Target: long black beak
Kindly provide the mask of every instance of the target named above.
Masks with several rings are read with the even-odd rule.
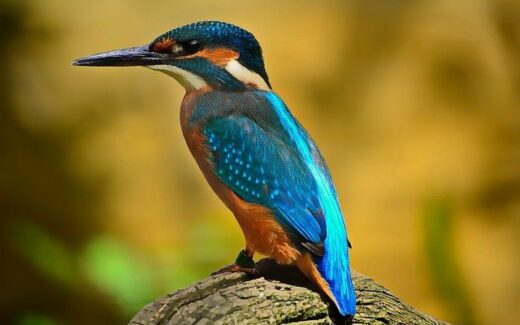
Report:
[[[143,66],[161,64],[172,58],[169,55],[165,54],[156,53],[149,50],[149,45],[116,50],[100,53],[77,59],[71,63],[75,66]]]

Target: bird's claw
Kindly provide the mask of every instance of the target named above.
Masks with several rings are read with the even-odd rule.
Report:
[[[244,267],[240,265],[236,264],[230,264],[210,274],[212,275],[216,275],[228,272],[243,272],[253,276],[259,275],[259,271],[254,267]]]
[[[228,265],[217,271],[211,274],[214,275],[223,273],[228,272],[243,272],[253,276],[259,275],[259,270],[255,268],[255,264],[251,253],[249,253],[247,249],[243,249],[238,255],[236,259],[234,264]]]
[[[251,253],[249,253],[247,249],[243,249],[245,250],[241,250],[237,257],[236,256],[235,264],[241,266],[245,268],[254,268],[255,264]]]

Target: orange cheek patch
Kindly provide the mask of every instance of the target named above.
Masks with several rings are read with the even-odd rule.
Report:
[[[230,49],[222,48],[218,48],[216,49],[205,49],[197,53],[196,56],[204,58],[216,65],[221,67],[225,67],[228,62],[232,60],[236,59],[240,56],[237,52]]]

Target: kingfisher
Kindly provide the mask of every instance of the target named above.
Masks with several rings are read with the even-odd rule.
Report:
[[[265,68],[261,47],[253,34],[235,25],[218,21],[202,21],[176,28],[160,35],[149,44],[100,53],[75,60],[73,66],[140,66],[163,72],[177,80],[186,90],[180,109],[180,124],[187,146],[210,186],[236,218],[245,237],[245,249],[240,252],[234,264],[225,270],[254,273],[254,252],[267,256],[284,265],[294,265],[329,297],[343,316],[355,315],[355,294],[349,263],[349,247],[346,225],[329,170],[315,142],[292,114],[282,99],[273,91]]]

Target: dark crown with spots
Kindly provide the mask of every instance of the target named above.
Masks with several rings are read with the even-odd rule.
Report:
[[[188,44],[194,40],[197,44],[202,49],[228,48],[239,53],[238,61],[247,68],[259,74],[266,82],[270,86],[269,80],[265,70],[261,47],[253,34],[235,25],[218,21],[202,21],[179,27],[165,33],[156,38],[151,44],[151,46],[166,39],[171,39],[176,42],[181,43]]]

